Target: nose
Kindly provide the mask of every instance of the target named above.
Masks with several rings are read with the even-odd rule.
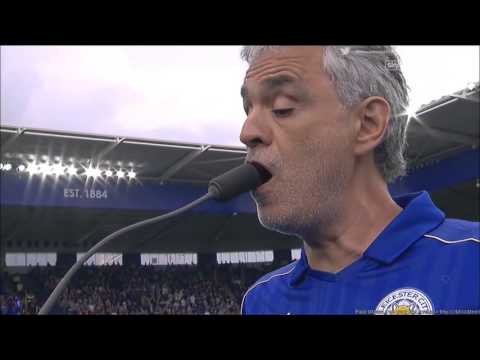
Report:
[[[272,132],[266,117],[262,116],[259,111],[252,110],[247,117],[243,125],[240,135],[240,141],[244,144],[249,148],[254,148],[260,144],[266,145],[270,145],[272,141]]]

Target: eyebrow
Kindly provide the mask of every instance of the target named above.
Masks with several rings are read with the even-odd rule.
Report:
[[[279,76],[271,77],[266,79],[261,82],[261,93],[271,93],[278,90],[287,85],[293,85],[296,91],[300,93],[302,96],[306,96],[306,91],[298,84],[298,80],[288,75],[277,75]],[[247,99],[249,97],[248,90],[243,83],[240,93],[243,99]]]

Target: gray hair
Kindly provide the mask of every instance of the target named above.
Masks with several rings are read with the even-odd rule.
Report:
[[[405,160],[406,140],[406,131],[408,116],[406,111],[409,103],[408,93],[409,89],[400,68],[400,58],[391,46],[324,46],[324,69],[335,84],[337,94],[341,103],[349,109],[358,104],[369,96],[382,96],[391,106],[391,117],[382,143],[376,147],[374,153],[376,165],[386,182],[391,183],[397,178],[406,174],[407,165]],[[280,46],[247,46],[242,48],[241,57],[250,64],[262,53],[280,48]]]

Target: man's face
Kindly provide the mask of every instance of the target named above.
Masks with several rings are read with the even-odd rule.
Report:
[[[240,136],[241,141],[248,146],[247,160],[260,162],[273,174],[272,179],[251,193],[256,203],[260,222],[267,228],[290,234],[304,235],[325,220],[335,215],[338,197],[346,187],[353,170],[353,122],[349,120],[349,112],[343,107],[338,98],[333,84],[323,69],[323,50],[319,47],[289,47],[278,50],[268,51],[258,57],[251,65],[247,71],[242,91],[247,117]]]

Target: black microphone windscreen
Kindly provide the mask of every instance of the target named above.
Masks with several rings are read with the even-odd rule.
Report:
[[[224,201],[228,200],[244,192],[253,190],[270,179],[270,173],[259,164],[257,163],[245,163],[213,179],[209,183],[209,193],[211,190],[215,194],[214,198]]]

